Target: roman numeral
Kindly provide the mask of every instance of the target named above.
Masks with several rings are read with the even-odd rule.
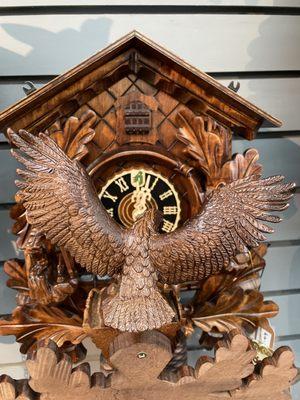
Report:
[[[173,192],[170,190],[169,190],[165,192],[160,195],[159,196],[160,200],[164,200],[169,197],[173,195]]]
[[[122,194],[125,190],[126,192],[129,188],[129,187],[127,183],[123,177],[122,177],[118,179],[115,182],[119,187]]]
[[[156,177],[150,188],[150,191],[152,191],[156,185],[159,179],[160,178]]]
[[[164,219],[163,221],[163,225],[162,230],[163,231],[167,233],[171,232],[173,228],[174,224],[169,221]]]
[[[109,208],[111,209],[106,209],[106,210],[112,218],[114,216],[114,212],[113,208]]]
[[[103,195],[104,198],[107,198],[110,199],[114,204],[117,200],[117,196],[115,196],[111,195],[108,191],[105,191]]]
[[[163,211],[164,214],[169,215],[176,215],[178,211],[177,206],[164,206]]]

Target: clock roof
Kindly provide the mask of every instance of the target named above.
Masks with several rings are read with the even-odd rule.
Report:
[[[211,116],[220,123],[231,128],[234,132],[243,136],[248,139],[253,139],[260,126],[271,127],[281,126],[281,122],[240,96],[211,77],[138,32],[133,31],[70,70],[59,76],[17,103],[0,113],[0,131],[5,130],[9,127],[16,129],[41,130],[62,114],[66,115],[82,105],[87,100],[130,73],[137,75],[145,81],[177,98],[194,112]]]

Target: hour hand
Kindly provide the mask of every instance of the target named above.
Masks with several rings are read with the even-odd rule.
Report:
[[[133,192],[132,197],[132,201],[134,204],[134,208],[132,213],[132,217],[135,222],[147,209],[147,203],[151,198],[151,193],[149,189],[150,188],[143,187],[139,187]]]

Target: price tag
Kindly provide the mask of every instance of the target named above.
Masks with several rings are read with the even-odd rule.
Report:
[[[264,327],[260,327],[249,337],[252,341],[253,346],[257,352],[256,362],[262,360],[267,357],[271,356],[273,354],[273,350],[275,339],[275,332],[273,328],[269,325],[268,325],[263,328]]]

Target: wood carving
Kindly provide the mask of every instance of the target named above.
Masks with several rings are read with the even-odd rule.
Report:
[[[214,190],[205,201],[202,213],[179,230],[168,235],[158,235],[157,230],[161,220],[159,214],[151,209],[128,230],[123,229],[113,222],[102,207],[90,180],[84,169],[76,162],[72,162],[50,137],[41,133],[38,138],[25,131],[20,131],[18,135],[11,131],[9,135],[12,142],[21,150],[21,154],[13,150],[13,155],[28,169],[17,171],[24,180],[16,182],[19,188],[18,197],[24,202],[28,222],[54,244],[63,247],[73,255],[78,263],[94,274],[111,276],[117,273],[121,274],[116,293],[103,300],[102,311],[105,325],[124,331],[136,332],[159,328],[171,322],[176,315],[157,289],[158,274],[163,282],[174,284],[200,280],[229,267],[232,257],[247,246],[257,246],[259,242],[266,239],[262,232],[271,233],[272,229],[260,221],[279,222],[279,217],[268,214],[268,211],[279,211],[287,208],[287,201],[292,195],[293,184],[282,184],[283,177],[279,176],[263,179],[258,175],[251,175]]]
[[[258,321],[261,325],[268,318],[276,316],[279,310],[276,304],[272,302],[263,302],[263,296],[260,292],[253,290],[245,291],[241,288],[237,288],[234,290],[219,294],[216,304],[208,302],[203,306],[194,309],[192,317],[194,323],[204,331],[209,332],[215,329],[220,332],[227,332],[236,328],[241,328],[241,324],[247,332],[251,331],[251,325],[253,328],[258,327]]]
[[[267,246],[263,243],[259,247],[252,250],[249,257],[251,262],[241,265],[241,269],[234,269],[230,272],[210,276],[208,279],[204,280],[202,285],[196,287],[197,291],[190,303],[186,305],[186,314],[188,318],[192,319],[192,323],[199,327],[205,332],[213,332],[224,333],[234,329],[238,329],[248,333],[252,332],[260,326],[268,326],[268,318],[272,318],[278,314],[278,307],[273,301],[264,301],[262,293],[258,291],[260,284],[260,271],[264,268],[265,264],[261,256],[265,254]],[[199,340],[203,342],[205,335]]]
[[[25,264],[12,260],[5,264],[5,269],[8,274],[14,278],[18,278],[17,286],[19,291],[18,298],[19,305],[31,301],[37,301],[41,304],[59,303],[63,301],[70,295],[75,292],[78,286],[78,281],[77,272],[74,268],[74,263],[67,252],[62,249],[56,255],[52,245],[40,232],[32,228],[28,222],[25,215],[25,209],[22,203],[17,203],[11,210],[11,217],[17,220],[13,227],[13,232],[20,235],[17,242],[19,248],[24,250],[25,260]],[[64,151],[72,159],[81,160],[88,152],[87,145],[92,139],[95,133],[92,127],[95,123],[97,117],[94,112],[89,111],[83,114],[81,118],[73,117],[69,118],[63,125],[59,122],[55,123],[47,133]],[[22,282],[19,281],[22,274]]]
[[[171,357],[171,344],[165,336],[152,330],[134,338],[128,333],[121,334],[111,345],[109,362],[113,368],[108,375],[102,372],[96,372],[91,376],[88,363],[82,364],[73,369],[69,357],[62,357],[54,343],[40,346],[27,362],[27,366],[30,376],[29,384],[19,381],[15,381],[3,375],[0,382],[0,400],[15,400],[19,399],[32,400],[39,396],[44,400],[78,399],[93,400],[97,399],[106,400],[121,399],[125,400],[154,399],[219,400],[227,399],[262,400],[279,400],[291,398],[287,391],[298,370],[293,366],[294,358],[293,353],[286,347],[279,348],[271,357],[267,358],[254,369],[253,360],[257,352],[251,348],[249,340],[242,335],[232,332],[227,339],[219,342],[217,348],[214,359],[203,356],[198,359],[195,369],[186,365],[174,372],[162,372]]]
[[[205,173],[207,181],[207,187],[211,188],[223,183],[229,183],[248,176],[257,174],[261,174],[262,169],[261,165],[257,163],[259,156],[257,150],[253,149],[247,150],[244,155],[238,154],[234,156],[232,160],[228,160],[231,151],[230,144],[230,134],[225,128],[215,122],[212,118],[194,115],[189,111],[184,110],[177,114],[177,119],[179,127],[178,139],[185,144],[186,147],[184,151],[192,160],[194,166]]]
[[[259,290],[261,274],[265,266],[266,235],[273,230],[265,223],[281,221],[269,212],[285,210],[294,184],[284,184],[281,176],[261,179],[262,169],[257,151],[251,148],[243,154],[232,155],[231,143],[233,133],[252,139],[260,126],[280,126],[279,121],[140,34],[134,32],[36,91],[29,97],[0,114],[0,128],[18,149],[15,154],[27,169],[18,171],[23,180],[10,214],[14,222],[12,230],[17,236],[17,247],[24,252],[24,259],[8,260],[3,267],[8,276],[7,286],[17,291],[17,306],[12,314],[0,317],[0,335],[14,334],[21,345],[21,352],[30,354],[28,365],[32,380],[16,382],[5,376],[0,383],[0,399],[106,399],[224,399],[288,399],[287,390],[294,375],[291,353],[287,348],[256,355],[246,338],[251,336],[258,351],[261,343],[255,341],[261,329],[271,330],[268,319],[276,315],[279,308],[272,302],[265,301]],[[185,340],[199,326],[202,330],[200,346],[216,350],[215,359],[200,358],[195,370],[188,366]],[[73,370],[69,357],[75,363],[84,360],[85,350],[81,342],[89,336],[108,360],[100,364],[100,372],[90,376],[87,365],[83,364]],[[257,361],[262,356],[272,355],[263,362]],[[239,334],[228,333],[234,328]]]
[[[8,334],[14,334],[17,340],[22,343],[21,351],[26,353],[36,347],[38,342],[50,339],[54,341],[60,348],[67,343],[80,344],[87,335],[82,326],[82,318],[74,313],[64,311],[57,307],[47,307],[39,305],[24,305],[16,308],[13,313],[10,319],[0,318],[0,327],[2,335]]]
[[[152,96],[148,96],[138,91],[133,91],[122,96],[115,102],[116,114],[116,119],[117,141],[121,144],[132,143],[134,142],[155,144],[157,140],[157,125],[160,120],[158,117],[158,107],[159,103]]]

